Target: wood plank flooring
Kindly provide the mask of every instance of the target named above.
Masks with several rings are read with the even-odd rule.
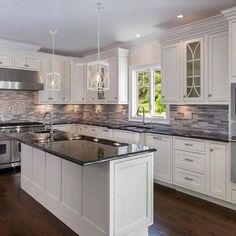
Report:
[[[236,212],[230,210],[195,198],[155,184],[154,207],[154,224],[150,229],[149,236],[236,236]],[[26,193],[20,189],[20,171],[0,170],[0,236],[76,236],[76,234],[33,199]]]

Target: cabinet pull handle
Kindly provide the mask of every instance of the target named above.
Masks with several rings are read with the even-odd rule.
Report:
[[[194,161],[191,159],[185,158],[185,161],[192,162]]]
[[[213,152],[215,150],[212,148],[211,147],[210,152]]]
[[[113,98],[116,99],[117,99],[117,97]]]
[[[93,129],[91,130],[95,132],[97,130]]]
[[[162,140],[162,138],[158,137],[153,137],[153,139],[160,140]]]
[[[162,97],[163,98],[165,98],[164,94]]]
[[[0,64],[2,64],[4,63],[0,61]]]
[[[84,98],[81,99],[84,100]]]
[[[104,129],[104,130],[102,131],[107,132],[109,131]]]
[[[212,94],[208,94],[208,97],[212,97]]]
[[[193,144],[186,143],[183,145],[188,146],[193,146]]]
[[[23,65],[26,67],[29,67],[29,65],[27,64]]]
[[[184,178],[189,181],[193,181],[194,179],[187,177]]]
[[[62,100],[65,100],[65,98],[62,98]]]
[[[183,95],[184,99],[186,96],[187,95]]]

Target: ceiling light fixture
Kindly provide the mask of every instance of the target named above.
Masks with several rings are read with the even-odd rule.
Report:
[[[184,17],[182,14],[181,14],[176,17],[180,19]]]
[[[136,36],[138,38],[142,37],[141,36],[141,34],[137,33]]]
[[[46,86],[46,90],[53,91],[60,91],[61,89],[61,74],[57,72],[55,72],[55,35],[59,32],[56,30],[52,30],[49,32],[52,36],[52,59],[51,68],[51,72],[47,73],[46,78],[45,84]]]
[[[109,64],[100,60],[100,14],[101,12],[104,8],[102,3],[100,2],[99,1],[96,5],[97,9],[97,53],[98,59],[97,57],[97,62],[93,63],[89,63],[89,67],[94,68],[95,65],[95,74],[93,69],[89,70],[88,71],[88,83],[87,90],[98,91],[102,91],[109,90]]]

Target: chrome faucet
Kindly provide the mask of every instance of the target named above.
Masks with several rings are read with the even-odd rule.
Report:
[[[145,120],[145,110],[144,106],[138,106],[138,108],[136,114],[138,116],[141,116],[141,115],[139,115],[139,111],[141,107],[142,108],[142,117],[143,119],[142,120],[142,124],[144,127],[146,123]]]
[[[50,125],[49,123],[50,129],[50,136],[54,135],[53,134],[53,124],[52,113],[50,112],[46,112],[44,115],[43,119],[43,123],[45,127],[45,130],[48,125],[46,127],[46,116],[49,115],[50,121]]]

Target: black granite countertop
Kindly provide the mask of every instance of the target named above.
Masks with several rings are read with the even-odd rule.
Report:
[[[218,135],[212,134],[208,132],[204,133],[203,132],[191,131],[182,130],[174,129],[169,130],[157,128],[153,127],[154,128],[148,127],[144,127],[136,125],[130,124],[107,123],[101,122],[92,122],[94,123],[88,122],[75,122],[71,123],[56,123],[59,124],[78,124],[91,125],[103,127],[106,127],[110,129],[117,129],[131,131],[141,133],[161,134],[166,135],[176,136],[189,138],[202,139],[216,141],[225,142],[229,142],[229,137],[224,135]]]
[[[31,132],[26,132],[22,133],[14,133],[8,134],[5,136],[15,140],[33,147],[65,159],[83,166],[101,163],[119,159],[127,158],[143,153],[155,152],[156,149],[151,148],[141,145],[121,143],[116,142],[111,140],[99,139],[92,137],[82,135],[74,137],[64,132],[56,132],[53,136],[53,141],[50,139],[48,139],[48,134],[38,134]]]

